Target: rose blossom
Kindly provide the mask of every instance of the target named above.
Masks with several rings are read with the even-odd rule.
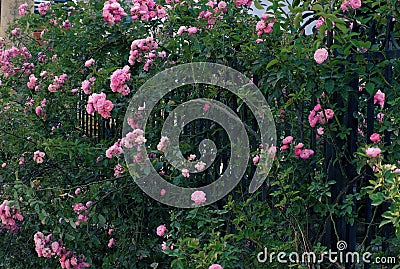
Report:
[[[324,48],[320,49],[317,49],[314,54],[314,60],[317,62],[315,63],[322,64],[328,57],[328,51]]]
[[[376,142],[380,142],[381,140],[380,135],[376,133],[373,133],[370,137],[371,142],[376,143]]]
[[[193,192],[191,196],[191,200],[195,202],[195,204],[198,204],[196,205],[206,202],[206,194],[202,191],[196,191],[194,192]]]
[[[381,150],[380,148],[374,147],[369,147],[371,148],[367,148],[366,151],[367,156],[372,157],[370,158],[375,158],[379,156],[380,156]]]
[[[164,236],[166,231],[167,231],[167,229],[165,225],[161,225],[157,227],[157,231],[156,232],[158,236],[162,237]]]

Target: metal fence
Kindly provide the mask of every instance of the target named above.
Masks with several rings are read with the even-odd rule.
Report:
[[[339,119],[342,124],[351,130],[349,136],[345,139],[338,138],[326,142],[324,147],[325,161],[324,165],[328,180],[335,180],[336,184],[331,187],[332,198],[331,202],[339,205],[343,203],[345,195],[359,193],[361,185],[355,166],[349,160],[340,160],[346,165],[344,174],[334,162],[338,155],[335,144],[345,148],[350,157],[359,147],[357,142],[359,122],[355,115],[359,110],[359,79],[355,76],[350,83],[352,90],[347,101],[337,94],[333,96],[331,101],[346,111]],[[356,251],[361,243],[359,239],[367,233],[367,240],[363,243],[365,248],[371,245],[371,241],[378,235],[387,238],[393,236],[393,230],[386,225],[378,231],[379,220],[373,220],[373,211],[370,199],[358,201],[354,198],[352,212],[357,217],[353,224],[346,223],[345,217],[335,217],[333,221],[326,219],[322,241],[325,246],[332,249],[336,249],[337,236],[348,243],[348,251]],[[400,59],[400,47],[396,41],[399,37],[394,36],[394,28],[395,20],[388,16],[384,41],[379,39],[375,23],[371,21],[369,25],[369,39],[372,44],[379,44],[383,47],[381,52],[366,52],[360,54],[370,61],[378,63],[386,59]],[[120,120],[106,120],[96,116],[87,115],[83,101],[80,107],[78,117],[83,133],[99,141],[117,136],[121,126]],[[208,171],[205,184],[212,182],[222,174],[222,167],[226,167],[230,157],[226,154],[222,154],[215,160],[218,165],[214,165],[213,171]],[[367,107],[367,123],[366,142],[371,143],[369,137],[374,131],[374,109],[373,96],[369,96]],[[185,129],[182,135],[199,134],[206,133],[210,128],[210,123],[195,123]],[[251,129],[257,130],[257,123],[245,107],[240,111],[243,122]],[[216,97],[219,101],[228,105],[235,111],[238,107],[236,99],[221,95]],[[383,71],[385,79],[390,83],[392,82],[392,66],[388,64]],[[222,135],[218,134],[214,138],[216,144],[223,145],[230,142]],[[270,189],[263,185],[261,198],[266,200]],[[249,138],[253,151],[258,145],[257,137]],[[242,187],[245,191],[250,175],[246,175],[242,182]],[[390,132],[386,131],[384,143],[390,145]],[[385,212],[389,206],[387,203],[380,206],[379,212]],[[315,134],[311,134],[311,141],[312,147],[316,148]],[[373,171],[367,166],[367,177],[374,178]],[[156,114],[153,118],[169,116],[166,114]],[[379,249],[385,251],[388,244],[384,243]],[[332,38],[328,39],[328,46],[333,44]],[[355,60],[356,55],[351,55],[350,59]],[[300,138],[303,134],[303,130],[299,130]],[[307,117],[300,115],[299,120]],[[200,141],[192,141],[194,145]],[[337,227],[337,234],[333,227]],[[368,264],[363,268],[369,268]]]

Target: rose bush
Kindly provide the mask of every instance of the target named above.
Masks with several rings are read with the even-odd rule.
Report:
[[[0,131],[1,232],[0,265],[6,268],[183,268],[266,268],[257,261],[257,253],[267,247],[269,251],[324,251],[327,242],[323,240],[329,222],[335,236],[341,236],[335,220],[344,219],[347,224],[367,225],[366,231],[374,230],[374,244],[390,244],[386,254],[398,254],[400,196],[398,191],[400,159],[399,126],[399,60],[384,57],[378,61],[371,56],[385,49],[385,36],[388,25],[393,27],[393,38],[398,38],[399,1],[347,1],[330,3],[323,1],[294,1],[285,9],[283,1],[272,1],[260,18],[249,13],[253,1],[163,1],[141,0],[123,1],[72,1],[65,4],[40,4],[38,14],[31,14],[25,4],[19,8],[20,16],[10,27],[8,40],[1,42]],[[199,96],[219,100],[234,108],[246,124],[252,151],[244,181],[225,199],[212,205],[189,210],[171,208],[154,201],[141,191],[127,171],[122,149],[146,144],[152,164],[166,180],[183,187],[204,185],[219,177],[219,164],[224,163],[229,151],[226,134],[217,124],[190,125],[182,137],[180,147],[182,155],[193,161],[199,156],[197,147],[202,138],[218,139],[218,163],[199,175],[173,169],[163,156],[169,139],[160,135],[165,116],[179,104]],[[268,100],[275,119],[279,141],[274,165],[263,187],[253,195],[247,194],[247,186],[265,148],[259,144],[259,134],[247,107],[239,98],[216,87],[183,87],[167,95],[157,104],[147,134],[138,128],[128,136],[121,137],[122,124],[129,99],[146,80],[161,71],[179,64],[200,61],[220,63],[240,71],[256,84]],[[352,208],[371,198],[375,213],[372,219],[357,214]],[[191,199],[200,206],[207,198],[206,193],[194,192]],[[393,226],[397,230],[383,236],[379,224]],[[270,268],[288,268],[275,262]],[[312,29],[312,34],[305,34],[306,24]],[[202,171],[206,164],[198,163],[197,170]],[[365,247],[366,236],[357,241]],[[357,151],[347,145],[356,143]],[[339,178],[348,178],[344,185]],[[372,39],[368,32],[376,32]]]

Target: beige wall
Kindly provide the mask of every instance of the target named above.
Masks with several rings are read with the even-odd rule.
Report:
[[[4,36],[6,30],[8,26],[8,23],[14,19],[14,18],[19,16],[18,12],[18,8],[21,4],[26,3],[28,3],[32,8],[33,4],[33,0],[0,0],[1,5],[0,9],[1,13],[0,22],[0,36]]]

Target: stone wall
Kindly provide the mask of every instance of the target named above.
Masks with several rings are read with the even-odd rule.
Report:
[[[6,29],[7,31],[8,23],[11,21],[15,18],[19,16],[18,12],[18,8],[21,4],[26,3],[28,3],[33,9],[33,0],[0,0],[0,14],[1,12],[0,21],[0,36],[4,36]]]

